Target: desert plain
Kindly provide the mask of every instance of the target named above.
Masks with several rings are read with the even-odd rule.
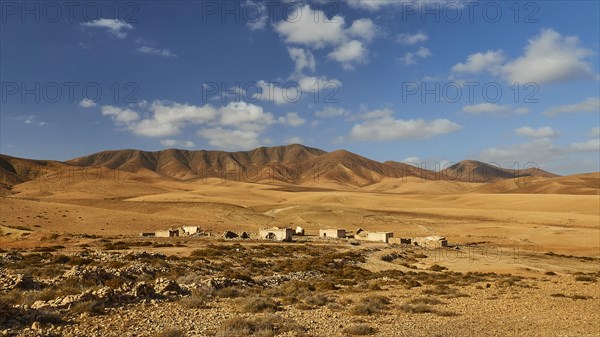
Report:
[[[345,151],[328,152],[297,145],[234,153],[167,150],[155,154],[133,150],[104,152],[64,162],[31,160],[2,156],[0,215],[0,335],[5,336],[489,336],[598,336],[600,328],[600,173],[558,176],[540,169],[508,170],[473,161],[462,162],[437,172],[395,162],[380,163]],[[431,248],[402,244],[319,238],[319,229],[345,228],[351,236],[359,229],[369,232],[393,232],[394,238],[446,237],[449,247]],[[257,236],[259,229],[270,227],[303,227],[306,235],[293,237],[292,242],[271,242]],[[139,237],[139,233],[159,231],[184,226],[199,226],[205,236]],[[224,239],[223,232],[250,233],[250,239]]]

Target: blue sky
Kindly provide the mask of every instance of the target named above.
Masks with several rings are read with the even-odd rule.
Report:
[[[599,171],[600,83],[599,77],[600,3],[595,1],[494,2],[348,0],[344,1],[267,2],[258,0],[237,2],[206,1],[82,2],[75,7],[65,7],[64,3],[2,2],[0,68],[2,83],[0,153],[23,157],[64,160],[102,150],[131,148],[156,151],[167,148],[242,150],[297,142],[326,150],[346,149],[379,161],[391,160],[424,163],[429,168],[469,158],[506,166],[534,164],[560,174]]]

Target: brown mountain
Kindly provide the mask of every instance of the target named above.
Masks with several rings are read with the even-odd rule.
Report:
[[[5,190],[14,185],[33,179],[40,174],[50,174],[66,166],[78,168],[99,167],[128,172],[147,171],[162,177],[182,181],[210,178],[223,178],[251,182],[280,182],[298,184],[316,185],[327,182],[356,187],[372,185],[387,179],[415,177],[424,180],[440,180],[470,182],[493,182],[522,177],[531,177],[550,178],[558,176],[540,169],[515,170],[503,168],[475,161],[462,161],[438,173],[403,163],[390,161],[382,163],[344,150],[329,152],[296,144],[287,146],[263,147],[248,151],[231,152],[219,151],[194,151],[171,149],[153,152],[134,150],[105,151],[62,162],[20,159],[0,154],[1,185]]]
[[[528,177],[551,178],[559,176],[536,167],[529,167],[518,169],[503,168],[498,165],[471,160],[465,160],[451,166],[446,169],[440,171],[441,180],[468,181],[469,182],[491,182],[509,179]]]
[[[65,166],[67,164],[56,161],[23,159],[0,154],[0,195],[8,194],[12,186],[44,176],[50,175],[60,170],[60,168]]]

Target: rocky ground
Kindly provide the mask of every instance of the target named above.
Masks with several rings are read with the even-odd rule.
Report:
[[[383,251],[380,246],[339,244],[290,244],[204,243],[183,256],[133,250],[125,243],[99,241],[97,247],[87,247],[75,253],[65,253],[58,248],[51,252],[5,251],[0,254],[0,336],[317,336],[352,336],[357,335],[402,336],[597,336],[600,330],[599,283],[600,272],[558,273],[547,271],[528,277],[491,273],[458,273],[436,264],[426,265],[427,255],[435,252],[393,245]],[[374,271],[367,268],[374,259],[390,268]],[[588,259],[589,264],[598,266],[598,260]]]

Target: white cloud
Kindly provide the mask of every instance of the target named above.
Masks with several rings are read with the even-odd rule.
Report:
[[[244,13],[246,17],[246,25],[253,31],[266,29],[265,28],[269,17],[269,13],[264,2],[247,1],[245,4],[245,11]]]
[[[268,126],[275,123],[275,120],[272,114],[264,111],[260,106],[243,102],[232,102],[227,105],[219,109],[218,113],[220,116],[220,124],[226,126],[233,126],[239,129],[247,131],[254,131],[261,132]]]
[[[11,118],[18,121],[23,121],[25,124],[43,126],[47,124],[46,122],[42,121],[38,121],[38,120],[37,116],[33,115],[21,115]]]
[[[365,113],[362,116],[366,121],[362,123],[358,123],[354,125],[350,133],[350,138],[354,140],[360,140],[375,141],[399,139],[424,139],[457,131],[462,129],[461,126],[446,119],[438,119],[430,121],[426,121],[422,119],[402,120],[394,119],[392,110],[387,109],[377,110]]]
[[[79,102],[79,106],[84,108],[88,108],[95,107],[97,104],[92,100],[87,98],[84,98]]]
[[[432,55],[432,54],[429,49],[428,49],[424,47],[420,47],[416,53],[415,54],[420,57],[422,58],[426,58]]]
[[[328,54],[329,58],[342,63],[344,69],[349,70],[354,69],[353,62],[358,63],[365,63],[368,53],[368,51],[365,46],[361,41],[356,40],[352,40],[339,46],[333,51]]]
[[[462,111],[469,114],[478,115],[494,115],[507,114],[511,113],[512,109],[509,105],[501,105],[494,103],[479,103],[477,104],[469,105],[462,107]]]
[[[423,59],[428,57],[432,55],[432,54],[429,49],[428,49],[424,47],[420,47],[416,52],[406,52],[404,56],[397,59],[397,61],[403,64],[403,65],[407,65],[416,64],[417,62],[415,58],[415,56],[419,57]]]
[[[101,111],[102,115],[109,116],[116,122],[121,124],[128,123],[139,120],[140,117],[138,113],[132,110],[128,109],[122,109],[117,107],[109,106],[102,106]]]
[[[302,144],[304,142],[302,138],[297,136],[293,136],[293,137],[286,138],[285,143],[288,144]]]
[[[298,127],[305,124],[306,120],[303,118],[299,116],[297,112],[288,112],[285,117],[281,117],[278,119],[281,124],[285,124],[294,127]]]
[[[520,107],[522,108],[518,108],[514,110],[514,113],[517,114],[526,114],[531,112],[531,109],[526,107]]]
[[[344,16],[336,15],[329,19],[324,12],[317,10],[313,11],[308,4],[301,7],[294,7],[294,11],[290,13],[287,19],[278,22],[274,24],[274,28],[284,39],[286,43],[303,45],[315,48],[322,48],[328,45],[336,45],[343,42],[346,34],[344,29],[345,21]]]
[[[561,149],[555,146],[549,139],[545,138],[541,139],[535,139],[526,143],[494,147],[483,150],[480,155],[480,158],[484,160],[493,162],[498,161],[517,161],[523,163],[548,160],[555,157],[561,153]]]
[[[198,135],[208,140],[209,144],[219,149],[232,150],[245,150],[258,147],[262,144],[259,139],[260,135],[258,132],[252,131],[234,130],[218,127],[214,128],[204,128],[198,131]]]
[[[457,72],[475,73],[479,73],[483,71],[489,71],[496,74],[499,70],[501,65],[505,60],[505,56],[503,50],[498,50],[496,51],[488,51],[482,54],[481,52],[469,55],[466,62],[457,64],[452,67],[452,71]]]
[[[355,20],[347,29],[344,17],[340,15],[335,15],[329,19],[323,11],[311,9],[308,4],[295,7],[293,11],[287,18],[274,24],[274,28],[287,44],[301,45],[309,48],[320,49],[331,46],[334,50],[328,53],[330,59],[340,62],[345,70],[350,70],[354,68],[354,63],[366,63],[369,52],[365,45],[379,35],[381,30],[372,20],[363,18]]]
[[[259,89],[250,96],[254,99],[270,102],[279,105],[298,102],[305,97],[313,98],[316,92],[320,92],[325,90],[329,93],[339,89],[343,84],[337,79],[329,79],[325,77],[307,76],[301,74],[295,73],[288,82],[282,83],[273,83],[262,80],[257,82],[255,86]]]
[[[414,34],[404,33],[403,33],[399,35],[396,39],[397,42],[404,45],[412,45],[423,42],[427,41],[429,38],[428,34],[424,32],[420,31]]]
[[[124,21],[117,19],[109,19],[101,18],[94,20],[90,21],[81,23],[82,26],[86,27],[99,28],[103,28],[107,30],[107,32],[111,34],[120,39],[126,38],[128,30],[133,30],[133,25],[129,24]]]
[[[570,114],[582,112],[600,112],[600,98],[591,97],[583,101],[578,103],[558,106],[554,106],[543,112],[544,115],[551,116],[555,116],[561,114]]]
[[[103,106],[101,110],[103,115],[111,116],[116,125],[125,127],[136,135],[151,137],[169,137],[180,134],[186,126],[201,126],[196,134],[208,140],[211,145],[225,149],[250,149],[266,143],[266,139],[260,140],[261,135],[270,125],[281,124],[297,127],[305,124],[306,120],[302,118],[295,112],[291,112],[282,117],[276,118],[270,113],[265,111],[260,106],[243,102],[231,102],[221,107],[214,107],[209,104],[201,106],[197,106],[172,102],[155,101],[145,107],[144,119],[141,114],[133,110],[108,106]],[[161,143],[165,146],[178,146],[186,148],[195,147],[191,141],[179,141],[172,138],[166,138]]]
[[[159,55],[165,57],[171,57],[176,58],[179,56],[176,54],[168,49],[160,49],[146,46],[142,46],[137,49],[139,53],[152,54]]]
[[[185,141],[170,139],[164,139],[166,140],[161,140],[161,144],[166,147],[172,147],[191,148],[195,147],[195,144],[191,141]]]
[[[295,64],[295,72],[300,73],[306,68],[313,72],[315,71],[316,65],[315,57],[310,50],[306,50],[301,48],[293,48],[291,47],[287,49],[290,56]]]
[[[594,152],[596,153],[600,152],[600,139],[593,139],[586,142],[584,142],[574,143],[570,144],[570,149],[574,151],[583,152]]]
[[[533,82],[539,84],[561,82],[594,76],[591,66],[585,59],[593,54],[591,50],[584,48],[580,46],[578,37],[574,36],[564,36],[552,29],[544,29],[540,34],[529,40],[528,44],[525,48],[525,54],[513,61],[503,66],[502,70],[510,83],[515,82],[522,83]]]
[[[363,39],[368,42],[374,39],[378,35],[380,30],[378,26],[374,24],[372,20],[362,18],[364,19],[359,19],[354,21],[350,27],[347,32],[351,36],[358,37]]]
[[[348,3],[351,7],[360,9],[364,9],[374,11],[378,10],[385,6],[392,5],[394,5],[394,1],[384,0],[348,0]]]
[[[515,133],[520,136],[528,137],[533,138],[545,138],[556,137],[560,136],[560,132],[550,127],[539,127],[535,129],[530,127],[522,127],[515,130]]]
[[[340,107],[326,106],[324,109],[319,111],[315,112],[315,116],[323,118],[335,117],[345,115],[349,114],[348,113],[344,108]]]

